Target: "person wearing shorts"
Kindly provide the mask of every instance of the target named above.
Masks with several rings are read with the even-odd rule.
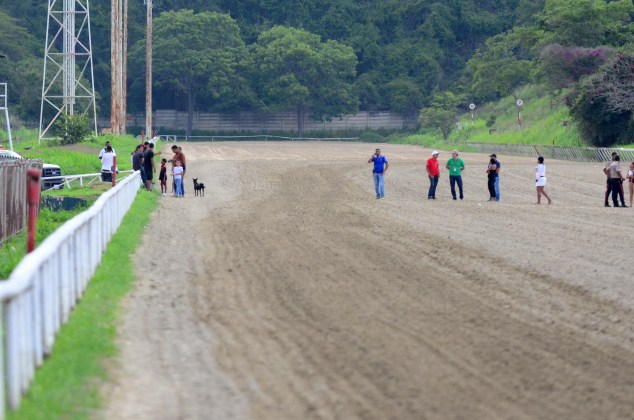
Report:
[[[548,201],[548,204],[552,204],[552,200],[546,192],[545,187],[547,179],[546,178],[546,169],[544,163],[544,159],[541,155],[538,159],[538,164],[535,171],[535,178],[537,198],[537,204],[541,204],[541,197],[542,195],[546,197]]]
[[[161,194],[163,195],[167,195],[167,169],[166,167],[167,161],[164,157],[161,161],[161,165],[159,174],[159,178],[161,190]]]

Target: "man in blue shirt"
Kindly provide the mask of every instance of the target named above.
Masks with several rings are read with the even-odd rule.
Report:
[[[376,194],[376,199],[380,199],[384,198],[384,174],[389,166],[388,161],[386,157],[382,155],[380,149],[377,148],[375,152],[368,161],[368,163],[374,163],[373,176]]]

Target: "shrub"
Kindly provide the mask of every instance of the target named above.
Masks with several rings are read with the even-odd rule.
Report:
[[[57,131],[57,135],[60,139],[60,144],[63,145],[73,144],[82,142],[91,132],[91,131],[87,115],[74,115],[62,114],[59,120],[55,124]]]

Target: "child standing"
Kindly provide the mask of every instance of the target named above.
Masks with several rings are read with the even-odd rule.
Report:
[[[183,169],[179,160],[174,161],[174,167],[172,173],[174,178],[175,190],[175,197],[183,197],[183,187],[182,183],[183,173]]]
[[[167,196],[167,174],[166,165],[167,161],[164,157],[162,160],[161,158],[161,165],[160,169],[159,178],[161,190],[161,195],[165,196],[166,194]]]

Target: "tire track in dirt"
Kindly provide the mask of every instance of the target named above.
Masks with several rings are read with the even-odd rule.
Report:
[[[431,203],[415,198],[425,187],[411,157],[419,149],[393,146],[399,159],[391,160],[387,200],[374,201],[367,168],[350,159],[363,151],[360,145],[278,144],[214,145],[214,161],[194,160],[189,171],[217,174],[211,183],[204,179],[211,197],[204,200],[167,200],[158,212],[141,252],[160,240],[162,232],[174,230],[187,239],[187,246],[173,255],[179,265],[162,258],[153,264],[141,263],[141,272],[162,277],[160,282],[141,281],[127,308],[121,366],[116,375],[119,392],[110,393],[109,413],[122,418],[214,418],[301,419],[470,418],[628,418],[634,410],[634,340],[632,308],[579,285],[588,283],[581,265],[552,266],[559,258],[537,255],[545,264],[535,267],[515,257],[535,240],[534,224],[545,224],[562,239],[547,246],[605,263],[606,252],[569,249],[571,239],[584,233],[559,208],[552,208],[549,219],[514,200],[529,195],[515,185],[529,166],[508,157],[506,171],[519,171],[505,180],[509,205],[481,209],[472,198],[478,183],[470,178],[465,203]],[[589,220],[587,244],[597,243],[593,235],[607,226],[588,216],[596,212],[576,205],[573,210]],[[475,240],[493,228],[512,237],[499,236],[485,248]],[[160,400],[146,398],[145,389],[159,390]],[[309,159],[320,151],[324,159]],[[276,153],[288,160],[273,160]],[[556,169],[565,174],[568,165]]]

